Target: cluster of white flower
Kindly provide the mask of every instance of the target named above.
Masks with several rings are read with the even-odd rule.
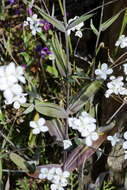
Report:
[[[92,141],[96,141],[99,137],[98,133],[96,131],[96,119],[92,117],[86,112],[82,112],[78,119],[76,118],[69,118],[69,127],[71,127],[73,129],[78,130],[81,134],[82,137],[85,137],[85,142],[87,146],[92,146]]]
[[[60,168],[56,168],[54,167],[50,169],[46,168],[41,168],[39,176],[40,179],[47,179],[53,183],[52,185],[51,183],[51,190],[64,190],[64,187],[66,187],[68,183],[67,179],[70,175],[71,174],[67,171],[62,171],[62,169]]]
[[[20,82],[24,84],[26,83],[24,75],[24,71],[23,67],[19,66],[15,66],[15,63],[11,62],[9,65],[5,66],[0,66],[0,91],[3,91],[3,95],[5,99],[5,104],[10,105],[8,104],[13,104],[13,106],[15,109],[19,109],[21,104],[27,103],[26,102],[26,97],[25,97],[27,94],[23,92],[22,86],[19,84],[17,83]]]
[[[102,79],[106,80],[107,79],[107,75],[108,75],[112,74],[113,70],[111,68],[110,69],[106,63],[104,63],[102,64],[100,69],[96,69],[95,71],[95,75],[96,74],[98,79]]]
[[[72,143],[71,140],[67,139],[69,140],[63,140],[63,142],[64,150],[68,149],[71,145],[72,147]]]
[[[46,122],[44,118],[39,118],[38,120],[34,121],[30,121],[30,127],[33,128],[32,133],[35,134],[39,134],[41,132],[47,132],[48,131],[48,127],[45,125],[45,121]]]
[[[81,29],[84,25],[84,24],[82,21],[81,23],[72,28],[67,30],[67,34],[70,35],[71,31],[76,31],[75,34],[75,36],[79,36],[77,37],[82,38],[82,34],[83,36]],[[74,18],[69,20],[68,23],[69,24],[74,21],[78,18],[80,17],[76,16]]]
[[[40,28],[41,22],[40,24],[40,19],[37,18],[37,14],[33,14],[32,17],[27,17],[27,21],[24,21],[24,26],[29,26],[32,32],[32,35],[36,35],[37,31],[38,32],[40,33],[42,30],[41,26]]]
[[[126,35],[121,35],[117,41],[116,40],[115,46],[118,46],[116,47],[120,46],[120,48],[126,48],[127,46],[127,37],[124,36]]]
[[[111,81],[107,83],[108,90],[106,91],[105,95],[106,99],[107,97],[108,99],[111,94],[114,94],[119,95],[117,94],[122,95],[127,95],[127,90],[124,86],[123,78],[124,77],[120,76],[116,78],[115,76],[111,76],[110,79]]]

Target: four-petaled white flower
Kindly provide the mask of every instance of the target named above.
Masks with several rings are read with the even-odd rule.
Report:
[[[124,36],[126,35],[121,35],[117,41],[116,40],[115,46],[118,46],[116,47],[120,46],[120,48],[124,48],[127,47],[127,37]]]
[[[32,35],[36,35],[37,31],[38,32],[40,33],[42,29],[41,30],[40,23],[40,19],[37,18],[37,14],[33,14],[32,17],[27,17],[27,21],[24,21],[24,26],[28,26],[29,25],[32,32]]]
[[[110,141],[112,146],[115,146],[120,140],[118,133],[116,133],[112,136],[108,136],[107,139],[108,140]]]
[[[106,80],[107,79],[107,75],[110,75],[113,71],[111,68],[110,69],[106,63],[104,63],[102,64],[100,69],[96,69],[95,72],[95,73],[97,76],[97,78]]]
[[[91,116],[86,112],[82,112],[80,116],[78,117],[80,118],[69,118],[69,127],[71,127],[73,129],[78,130],[81,134],[82,137],[85,137],[85,141],[87,146],[92,146],[92,142],[97,140],[99,137],[98,133],[96,131],[96,119]]]
[[[82,38],[82,33],[81,29],[84,25],[84,23],[82,22],[79,24],[78,24],[70,29],[67,30],[67,35],[70,35],[72,30],[74,32],[75,30],[75,36],[79,36],[77,37]],[[72,19],[69,19],[68,24],[72,23],[74,21],[80,17],[76,16]]]
[[[24,97],[28,94],[24,94],[23,91],[22,86],[17,83],[19,82],[25,84],[26,82],[24,75],[24,71],[22,67],[20,66],[16,66],[15,63],[11,62],[9,65],[5,66],[0,66],[0,90],[3,91],[3,95],[5,99],[5,104],[10,104],[14,103],[13,106],[15,109],[19,109],[21,104],[25,103],[26,102],[26,98]]]
[[[63,140],[63,142],[64,150],[68,149],[71,145],[72,147],[72,143],[71,140],[67,139],[69,140]]]
[[[107,83],[108,90],[107,90],[105,94],[106,98],[110,98],[108,97],[112,94],[114,94],[119,95],[117,94],[123,95],[127,95],[127,90],[124,86],[123,78],[124,77],[120,76],[116,78],[115,76],[111,76],[110,79],[111,81]]]
[[[33,134],[39,134],[41,132],[47,132],[48,131],[48,127],[45,125],[45,121],[46,122],[44,118],[40,118],[36,121],[30,121],[30,127],[31,127],[34,129],[32,130]]]
[[[26,97],[24,97],[28,95],[24,93],[20,93],[22,94],[16,95],[11,99],[11,102],[10,99],[6,99],[5,102],[6,105],[12,104],[13,102],[13,106],[15,109],[19,109],[21,104],[25,104],[26,102]]]

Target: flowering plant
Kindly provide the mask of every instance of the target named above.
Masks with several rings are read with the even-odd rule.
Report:
[[[110,157],[117,159],[115,148],[120,146],[122,154],[116,165],[122,165],[120,173],[124,172],[122,167],[126,167],[127,151],[126,109],[127,97],[127,55],[126,51],[127,43],[127,37],[125,29],[125,23],[121,24],[121,31],[113,35],[112,42],[112,48],[104,36],[107,31],[113,24],[117,23],[117,18],[125,14],[124,23],[126,19],[126,13],[125,9],[116,14],[104,21],[105,7],[115,2],[103,3],[94,9],[86,13],[80,11],[68,13],[68,2],[59,0],[57,6],[55,1],[30,1],[2,0],[2,7],[0,13],[0,21],[1,25],[0,34],[0,98],[1,102],[0,115],[0,146],[1,150],[0,159],[0,189],[5,182],[5,189],[40,189],[40,186],[43,190],[86,189],[102,189],[102,184],[101,180],[107,173],[100,173],[108,169],[107,164],[110,168]],[[17,182],[10,184],[12,177],[11,173],[14,173]],[[95,13],[99,14],[98,9],[102,9],[99,21]],[[84,180],[85,173],[89,174],[89,180]],[[15,173],[21,173],[21,179],[15,175]],[[24,172],[28,176],[26,181],[24,177]],[[98,163],[104,163],[103,168],[101,164],[98,168]],[[84,6],[89,2],[83,1]],[[96,179],[95,184],[93,184],[93,179]],[[109,178],[112,172],[108,172]],[[5,172],[10,174],[4,176]],[[72,3],[80,3],[76,1]]]

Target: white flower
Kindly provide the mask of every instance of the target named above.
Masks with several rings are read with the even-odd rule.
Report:
[[[8,88],[4,90],[3,94],[5,99],[7,99],[5,101],[9,102],[6,104],[12,104],[14,96],[17,95],[18,95],[22,94],[23,90],[21,86],[18,84],[14,84],[9,86],[8,87]]]
[[[126,35],[121,35],[117,41],[116,40],[115,46],[121,46],[119,47],[123,48],[127,47],[127,37],[124,36]]]
[[[73,129],[78,130],[81,134],[81,136],[86,138],[85,141],[87,146],[92,146],[92,141],[96,141],[99,137],[99,136],[96,131],[96,119],[91,116],[86,112],[82,112],[80,116],[79,115],[79,119],[75,118],[69,118],[69,127],[71,127]]]
[[[71,117],[73,118],[68,118],[69,127],[71,127],[73,129],[77,129],[77,131],[81,123],[80,120],[75,117]]]
[[[107,139],[107,140],[111,141],[111,145],[114,146],[118,143],[117,142],[121,141],[120,140],[118,136],[118,133],[116,133],[112,136],[108,136]]]
[[[79,36],[77,37],[82,38],[83,35],[81,31],[79,29],[77,32],[76,30],[75,36]]]
[[[113,71],[111,68],[110,69],[106,63],[104,63],[102,64],[100,69],[96,69],[95,72],[95,73],[98,77],[98,78],[106,80],[107,79],[107,75],[110,75]]]
[[[125,155],[124,159],[127,159],[127,151],[124,151]]]
[[[23,91],[22,86],[18,84],[18,81],[22,83],[23,83],[27,82],[25,81],[24,72],[23,68],[20,66],[16,66],[15,63],[12,62],[6,66],[0,66],[0,90],[3,91],[3,95],[5,99],[5,104],[10,104],[14,103],[13,106],[13,107],[17,109],[20,108],[20,105],[26,102],[26,97],[25,99],[26,94],[23,93]]]
[[[33,134],[39,134],[41,132],[47,132],[48,131],[48,127],[46,126],[45,125],[45,119],[43,118],[39,118],[39,120],[35,121],[30,121],[30,127],[31,127],[34,129],[32,130]]]
[[[71,145],[72,147],[72,143],[71,140],[67,139],[69,140],[63,140],[63,142],[64,150],[68,149]]]
[[[29,25],[33,35],[37,35],[36,34],[38,31],[40,33],[42,29],[41,28],[40,26],[39,28],[40,24],[40,19],[38,19],[36,14],[33,14],[32,17],[27,17],[27,21],[24,21],[24,26],[28,26]]]
[[[41,179],[46,179],[48,175],[49,171],[47,168],[41,168],[40,173],[38,177]]]
[[[79,36],[77,37],[82,38],[82,33],[81,29],[84,25],[84,24],[82,21],[81,23],[77,25],[72,28],[67,30],[67,35],[70,35],[71,31],[76,31],[75,36]],[[76,16],[72,19],[69,19],[68,24],[72,23],[74,21],[80,17]]]
[[[56,171],[54,177],[52,181],[54,184],[61,184],[62,188],[63,187],[67,186],[67,180],[66,177],[67,179],[70,175],[71,174],[67,171],[65,171],[63,172],[61,168],[56,168]]]
[[[26,99],[27,100],[25,96],[27,96],[27,94],[22,93],[18,95],[13,96],[15,95],[13,95],[12,99],[8,98],[8,100],[6,97],[5,104],[8,105],[13,103],[13,107],[16,109],[19,109],[21,104],[22,104],[26,103]]]
[[[92,146],[93,141],[95,141],[99,138],[99,134],[98,136],[97,132],[91,132],[91,134],[90,132],[88,136],[87,136],[85,141],[87,146]]]
[[[117,94],[123,95],[127,95],[127,89],[123,87],[124,83],[123,81],[123,77],[121,76],[117,77],[117,78],[113,76],[110,77],[111,81],[112,82],[108,82],[107,85],[108,89],[105,94],[105,95],[107,98],[112,94],[114,94],[119,95]]]
[[[54,167],[50,169],[45,168],[41,168],[40,173],[38,177],[41,179],[46,179],[50,180],[53,184],[51,184],[51,190],[64,190],[63,186],[64,187],[67,186],[67,179],[70,175],[71,174],[67,171],[62,171],[62,169],[60,168],[56,168]]]
[[[51,190],[64,190],[64,188],[60,185],[62,184],[51,184]]]
[[[127,75],[127,63],[125,64],[123,64],[124,70],[125,75]]]
[[[47,179],[51,181],[53,180],[56,173],[56,168],[54,167],[50,169],[48,174]]]
[[[124,138],[126,141],[123,142],[123,149],[127,149],[127,131],[124,133]]]

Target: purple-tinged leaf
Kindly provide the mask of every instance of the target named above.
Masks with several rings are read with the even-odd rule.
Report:
[[[71,152],[68,158],[64,164],[63,168],[65,169],[63,170],[71,171],[75,170],[77,168],[83,163],[90,157],[94,154],[101,144],[106,140],[107,134],[103,134],[105,135],[100,135],[99,139],[98,140],[94,142],[92,147],[89,147],[81,145],[79,146]]]
[[[52,121],[47,121],[46,124],[48,127],[50,135],[56,138],[57,141],[63,141],[64,140],[65,128],[61,122],[59,121],[61,120],[50,120]]]

